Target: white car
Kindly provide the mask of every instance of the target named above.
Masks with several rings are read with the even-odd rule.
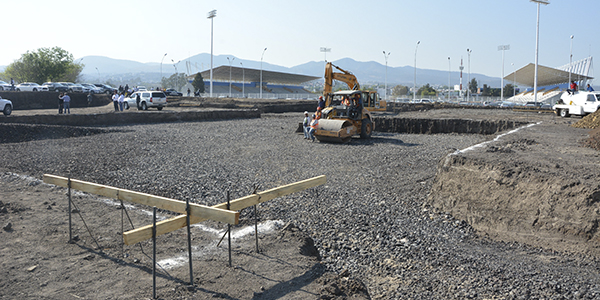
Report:
[[[39,84],[35,83],[27,82],[23,82],[25,83],[18,84],[16,87],[16,91],[48,91],[48,88],[46,87],[40,86]]]
[[[1,95],[0,97],[0,109],[3,113],[3,114],[7,116],[11,114],[12,112],[12,107],[13,109],[12,103],[10,100],[6,99],[2,99]]]
[[[167,106],[167,99],[165,94],[161,91],[138,91],[125,98],[125,104],[124,102],[125,109],[129,109],[131,107],[136,107],[137,103],[136,98],[139,93],[140,97],[140,103],[138,109],[142,110],[146,110],[150,107],[156,107],[159,111],[163,109],[163,107]]]
[[[0,81],[0,91],[7,90],[11,90],[11,85],[9,83],[2,81]]]

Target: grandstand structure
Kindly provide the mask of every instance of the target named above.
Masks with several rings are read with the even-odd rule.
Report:
[[[538,65],[538,102],[554,105],[559,98],[560,100],[560,95],[569,88],[569,78],[577,83],[580,89],[584,89],[588,82],[594,78],[590,75],[593,71],[593,59],[591,56],[584,59],[556,68],[554,68]],[[534,86],[534,79],[535,65],[531,63],[504,77],[504,79],[510,82],[514,81],[520,85],[528,86],[530,87]],[[507,99],[507,101],[518,103],[525,103],[534,101],[534,93],[533,88],[528,88],[520,93]]]
[[[227,66],[220,66],[213,69],[213,97],[224,98],[230,97],[239,98],[259,98],[261,86],[261,70],[256,69]],[[287,73],[262,70],[262,97],[265,99],[316,99],[317,95],[305,89],[302,85],[308,82],[320,79],[320,77]],[[210,92],[210,70],[206,70],[200,73],[204,80],[205,86],[205,93],[200,96],[208,97]],[[192,82],[196,74],[192,74],[187,77],[188,81]]]

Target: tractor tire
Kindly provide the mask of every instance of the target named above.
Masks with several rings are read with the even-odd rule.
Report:
[[[371,137],[373,130],[373,124],[371,120],[367,118],[362,121],[361,127],[361,131],[360,135],[361,139],[366,139],[371,138]]]

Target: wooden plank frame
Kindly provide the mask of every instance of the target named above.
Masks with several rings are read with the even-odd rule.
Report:
[[[133,191],[74,179],[70,179],[71,183],[71,188],[82,191],[98,195],[107,197],[155,207],[184,214],[186,213],[186,202],[169,198],[152,195]],[[225,209],[190,203],[190,215],[194,218],[208,219],[231,224],[239,224],[239,212],[231,211]],[[43,174],[43,182],[63,187],[68,188],[69,179],[67,178],[49,174]]]
[[[286,195],[324,184],[326,183],[326,176],[322,175],[294,183],[293,183],[254,194],[243,197],[230,201],[231,210],[239,210]],[[186,215],[181,215],[176,217],[158,222],[156,224],[156,232],[157,236],[163,234],[174,231],[187,226]],[[152,225],[148,225],[123,233],[125,244],[130,245],[152,238]],[[190,218],[190,224],[195,224],[208,219],[192,215]],[[227,209],[227,202],[212,206],[212,208],[219,209]]]

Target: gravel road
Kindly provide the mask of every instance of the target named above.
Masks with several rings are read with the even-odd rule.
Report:
[[[66,176],[70,173],[73,178],[211,205],[222,202],[225,191],[230,190],[232,198],[249,194],[256,183],[262,190],[324,174],[328,181],[326,185],[307,191],[283,197],[259,206],[260,219],[291,221],[313,238],[327,268],[339,272],[347,270],[366,284],[373,299],[596,299],[600,296],[599,263],[595,258],[557,253],[520,244],[496,242],[476,235],[468,225],[445,214],[436,212],[423,205],[431,188],[438,162],[448,153],[479,143],[491,138],[478,135],[413,135],[375,132],[371,140],[355,140],[345,145],[310,142],[293,132],[302,118],[301,113],[263,115],[262,119],[124,126],[106,128],[108,132],[73,138],[44,139],[25,142],[0,144],[0,152],[13,154],[0,156],[0,171],[14,172],[39,177],[45,173]],[[242,212],[242,222],[248,222],[250,212]]]

